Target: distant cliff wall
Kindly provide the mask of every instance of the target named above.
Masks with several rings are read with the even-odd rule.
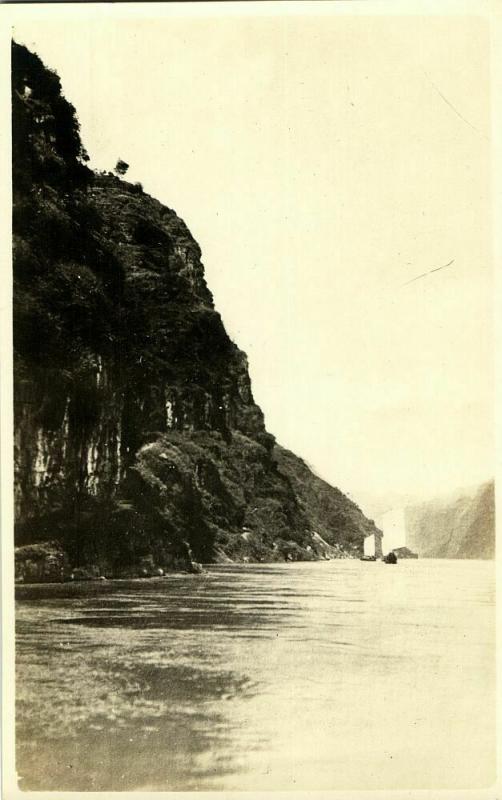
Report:
[[[408,507],[405,512],[406,538],[406,545],[421,557],[437,558],[492,559],[495,555],[495,511],[494,482],[487,482],[471,492],[460,493],[450,498],[431,501]]]

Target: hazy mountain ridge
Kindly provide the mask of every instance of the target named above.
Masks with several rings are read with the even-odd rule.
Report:
[[[494,482],[490,481],[472,490],[459,491],[446,498],[438,498],[427,502],[409,506],[405,510],[406,544],[422,557],[431,558],[489,559],[495,558],[495,503]]]
[[[23,46],[13,45],[13,197],[16,544],[61,541],[72,566],[96,565],[103,574],[142,573],[188,565],[191,560],[265,560],[357,555],[362,552],[363,540],[375,527],[351,500],[313,475],[301,460],[278,447],[264,425],[263,414],[253,399],[246,357],[229,338],[205,282],[200,249],[182,220],[171,210],[114,174],[96,174],[87,168],[74,109],[62,96],[59,79]]]

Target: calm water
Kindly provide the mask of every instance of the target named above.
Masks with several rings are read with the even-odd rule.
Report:
[[[178,576],[157,580],[61,587],[70,597],[54,596],[45,586],[43,596],[17,603],[17,766],[22,788],[82,790],[230,790],[383,788],[471,788],[492,784],[494,753],[494,567],[492,562],[402,561],[396,566],[355,561],[211,567],[204,576]]]

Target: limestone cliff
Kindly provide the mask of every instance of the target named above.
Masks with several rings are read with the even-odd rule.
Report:
[[[422,557],[438,558],[485,559],[495,558],[495,511],[494,482],[488,482],[470,491],[461,491],[449,497],[409,506],[405,511],[406,539],[407,545]]]
[[[334,556],[362,553],[363,539],[375,528],[342,493],[323,484],[321,498],[315,478],[299,459],[276,448],[274,438],[266,431],[262,412],[254,402],[245,356],[228,337],[205,281],[200,248],[176,213],[144,193],[142,189],[111,174],[97,174],[88,169],[74,109],[62,96],[59,78],[26,48],[14,44],[12,82],[13,126],[13,188],[16,543],[22,546],[45,541],[61,543],[73,566],[98,565],[101,573],[113,575],[181,566],[190,560],[308,558],[326,556],[326,541]]]

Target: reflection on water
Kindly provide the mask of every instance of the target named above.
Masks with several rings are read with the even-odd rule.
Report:
[[[397,567],[356,561],[210,567],[205,575],[39,589],[28,591],[17,606],[17,767],[22,788],[37,790],[229,790],[381,788],[472,788],[492,784],[494,764],[494,566],[490,562],[402,561]]]

